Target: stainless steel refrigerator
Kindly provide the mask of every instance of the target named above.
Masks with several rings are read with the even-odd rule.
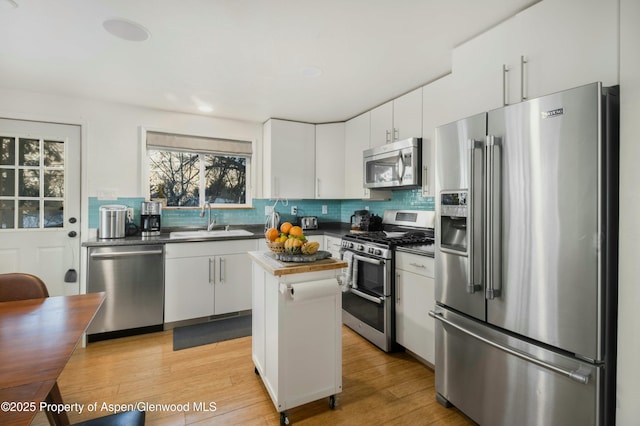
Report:
[[[482,113],[436,129],[436,307],[430,313],[436,320],[436,391],[441,404],[452,404],[481,425],[614,425],[617,294],[618,140],[618,87],[604,88],[599,82]]]

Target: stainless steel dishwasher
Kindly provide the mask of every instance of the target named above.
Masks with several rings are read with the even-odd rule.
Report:
[[[106,299],[87,331],[88,339],[92,341],[121,335],[160,330],[163,324],[164,300],[164,245],[125,245],[124,246],[90,247],[88,253],[88,267],[87,292],[106,291]]]

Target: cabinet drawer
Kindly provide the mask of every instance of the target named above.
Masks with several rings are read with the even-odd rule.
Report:
[[[434,259],[429,257],[403,252],[396,252],[396,269],[408,271],[427,277],[434,277]]]
[[[207,241],[199,242],[167,243],[165,247],[165,256],[167,259],[176,258],[223,255],[243,253],[256,250],[258,246],[258,239],[243,239],[241,240]]]

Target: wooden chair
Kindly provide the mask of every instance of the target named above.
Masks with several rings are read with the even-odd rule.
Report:
[[[145,411],[126,411],[98,418],[75,424],[73,426],[144,426],[145,422]]]
[[[41,279],[34,275],[23,273],[6,273],[0,275],[0,302],[23,300],[50,297],[47,288]],[[46,413],[50,424],[57,425],[68,425],[69,421],[66,412],[59,413],[49,412]],[[56,381],[47,397],[46,401],[50,403],[62,403],[62,398]]]

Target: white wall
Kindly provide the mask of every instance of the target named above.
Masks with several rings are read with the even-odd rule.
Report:
[[[621,127],[620,131],[621,147],[620,181],[619,294],[619,310],[617,400],[617,425],[623,426],[640,424],[640,331],[640,264],[639,260],[640,250],[640,168],[638,164],[640,157],[640,28],[640,2],[636,0],[620,0],[620,78],[621,100]]]
[[[97,196],[99,191],[114,190],[117,197],[145,197],[142,184],[140,127],[179,133],[254,141],[254,146],[258,152],[253,161],[254,172],[252,176],[255,184],[255,177],[259,176],[261,160],[262,123],[240,121],[162,111],[119,104],[19,91],[0,89],[0,117],[58,122],[83,125],[82,146],[83,169],[82,173],[83,231],[87,230],[87,197]]]

